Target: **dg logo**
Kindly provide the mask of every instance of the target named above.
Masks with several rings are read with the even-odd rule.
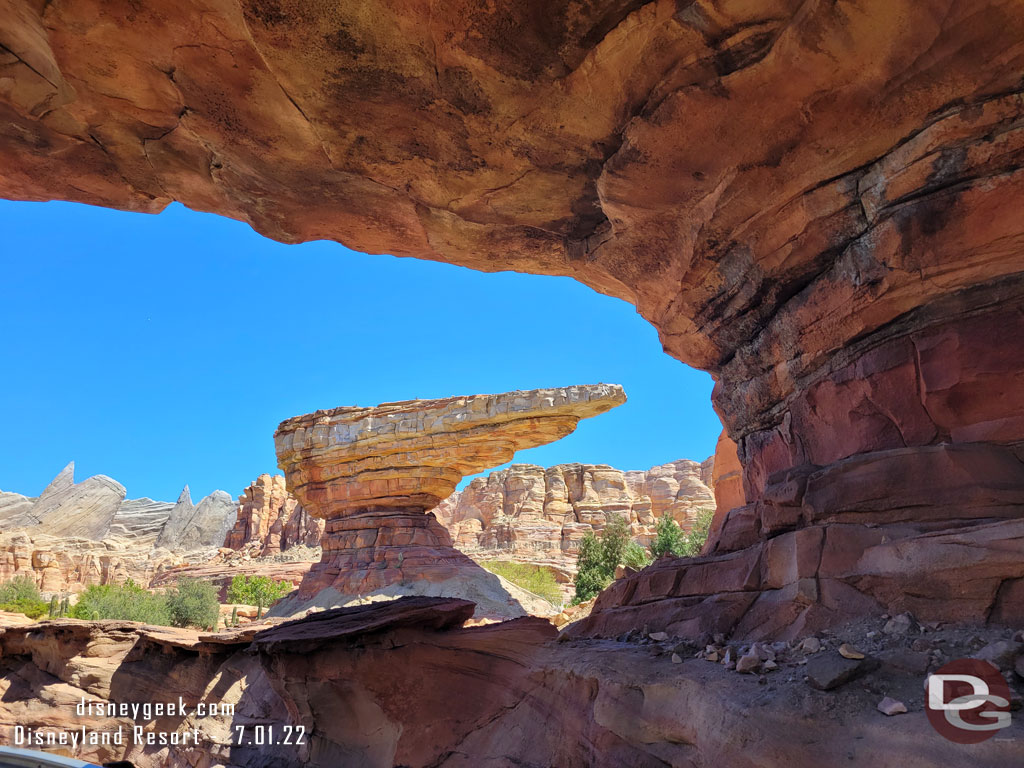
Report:
[[[928,719],[937,732],[950,741],[961,744],[975,744],[986,740],[1011,724],[1009,686],[996,667],[988,662],[974,659],[958,659],[948,663],[929,676],[926,682],[926,696],[925,707]]]

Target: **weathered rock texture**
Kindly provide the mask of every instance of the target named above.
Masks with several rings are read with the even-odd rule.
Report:
[[[880,0],[743,3],[667,0],[539,5],[523,0],[489,4],[384,2],[350,4],[247,0],[211,4],[5,0],[0,85],[0,196],[30,200],[64,199],[155,212],[173,200],[237,218],[284,242],[332,237],[360,250],[445,260],[481,269],[570,275],[603,292],[630,300],[657,327],[667,352],[716,376],[714,400],[742,468],[742,495],[733,483],[712,544],[722,565],[744,557],[771,559],[768,547],[809,547],[799,570],[745,585],[748,598],[764,591],[791,608],[844,604],[849,611],[897,607],[906,586],[930,614],[993,618],[1019,607],[1024,585],[1024,471],[1019,448],[1024,435],[1024,218],[1020,214],[1024,188],[1024,17],[1016,0]],[[705,597],[725,584],[707,581]]]
[[[421,591],[445,583],[448,596],[461,595],[472,585],[497,584],[497,580],[453,547],[449,534],[429,510],[453,493],[460,478],[509,461],[517,450],[552,442],[572,432],[580,419],[600,414],[626,401],[620,386],[596,385],[383,404],[374,408],[347,407],[313,413],[284,421],[274,435],[279,464],[285,472],[289,489],[310,514],[326,520],[322,559],[303,582],[298,598],[308,599],[329,588],[344,597],[370,594],[386,588],[405,586]]]
[[[687,532],[700,510],[715,510],[715,496],[711,487],[713,458],[701,463],[683,459],[643,471],[624,471],[605,465],[564,464],[547,468],[519,463],[472,481],[467,487],[442,501],[432,512],[449,531],[457,548],[476,559],[498,557],[543,565],[554,570],[567,583],[575,573],[579,540],[588,532],[601,532],[611,515],[620,515],[628,522],[632,538],[646,545],[652,539],[657,522],[667,511]]]
[[[102,474],[75,484],[73,461],[35,499],[12,493],[0,493],[0,581],[24,574],[33,578],[44,593],[79,593],[91,584],[120,583],[130,578],[144,586],[165,570],[185,564],[191,553],[202,553],[201,560],[221,545],[234,517],[235,505],[228,494],[217,490],[193,506],[187,486],[176,504],[146,498],[125,500],[125,487]]]
[[[466,601],[418,597],[378,605],[329,611],[260,631],[258,627],[210,634],[127,623],[61,620],[28,626],[0,621],[0,740],[10,743],[15,724],[48,731],[127,728],[125,747],[99,746],[75,750],[77,756],[98,763],[127,759],[137,768],[274,766],[278,768],[352,768],[508,766],[579,768],[722,765],[739,768],[814,768],[837,765],[896,765],[919,768],[948,764],[1000,768],[1021,763],[1024,725],[1018,717],[999,737],[977,745],[961,746],[936,737],[916,700],[910,713],[890,719],[875,711],[878,696],[845,688],[824,695],[800,681],[787,685],[772,673],[770,686],[698,658],[675,664],[660,645],[551,642],[556,631],[543,619],[527,618],[481,627],[461,627],[474,611]],[[75,707],[82,699],[150,704],[184,701],[187,713],[148,720],[75,715]],[[199,743],[165,747],[133,744],[132,725],[171,734],[198,729]],[[303,744],[254,743],[271,725],[280,742],[287,726],[305,726]],[[199,702],[234,705],[234,713],[202,716],[196,711]],[[920,691],[922,674],[904,675],[907,689]],[[889,666],[885,685],[898,674]]]
[[[273,556],[296,546],[318,547],[323,533],[324,521],[311,516],[287,490],[284,476],[278,475],[261,474],[239,497],[235,523],[225,538],[224,547],[239,550],[250,544],[256,556]]]

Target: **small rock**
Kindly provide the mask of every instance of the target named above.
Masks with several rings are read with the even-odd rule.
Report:
[[[722,664],[727,665],[731,664],[735,666],[736,653],[733,647],[729,645],[726,649],[721,661]]]
[[[766,660],[761,668],[765,671],[772,671],[778,669],[778,665],[775,661],[771,660]]]
[[[861,660],[865,658],[865,654],[854,647],[844,642],[840,647],[839,650],[840,655],[847,659]]]
[[[761,661],[775,660],[776,655],[773,648],[763,643],[756,642],[751,645],[750,654],[755,655]]]
[[[1024,649],[1024,644],[1003,640],[990,643],[974,654],[973,658],[991,662],[1001,670],[1009,670],[1014,668],[1016,658]]]
[[[879,635],[879,632],[873,630],[866,633],[866,638],[870,639],[874,639],[875,638]]]
[[[927,671],[930,660],[929,654],[900,648],[880,652],[879,657],[883,664],[916,675],[924,675]]]
[[[751,673],[757,670],[761,662],[760,657],[755,653],[749,653],[741,657],[740,657],[736,663],[736,671],[740,673]]]
[[[784,641],[780,641],[772,643],[771,647],[774,652],[778,655],[784,653],[789,650],[789,645]]]
[[[1021,655],[1016,659],[1014,668],[1015,672],[1019,677],[1024,678],[1024,655]]]
[[[1016,642],[1024,642],[1024,630],[1019,630],[1013,635],[1012,640]]]
[[[894,635],[903,635],[919,632],[919,625],[910,613],[903,613],[888,620],[882,630],[885,634]]]
[[[725,668],[731,670],[735,669],[736,667],[736,663],[732,661],[729,661],[724,663]]]
[[[763,685],[767,684],[767,677],[763,674],[759,676],[758,680],[758,684]]]
[[[678,664],[682,663],[682,657],[676,653],[672,653],[671,658],[671,662],[674,664]]]
[[[662,642],[668,640],[668,634],[665,632],[652,632],[647,636],[652,640],[658,642]]]
[[[888,716],[905,713],[908,711],[904,703],[886,696],[882,700],[876,707],[879,711]]]
[[[916,638],[911,645],[911,650],[918,652],[929,651],[935,648],[934,642],[924,638]]]
[[[838,655],[828,654],[820,654],[807,661],[806,670],[808,682],[813,688],[823,691],[831,690],[856,678],[866,670],[866,666],[863,660],[846,659]]]
[[[717,650],[706,651],[704,658],[709,661],[714,662],[718,662],[720,657]]]
[[[717,645],[720,646],[725,644],[725,635],[721,633],[717,633],[713,635],[712,642]]]
[[[816,637],[811,636],[803,640],[798,648],[804,653],[809,654],[818,653],[821,649],[821,641]]]

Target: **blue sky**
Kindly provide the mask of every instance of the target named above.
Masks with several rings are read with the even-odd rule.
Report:
[[[600,382],[623,384],[630,402],[608,413],[582,422],[574,434],[553,444],[518,453],[515,461],[547,465],[576,461],[639,469],[679,458],[703,459],[712,453],[720,425],[710,406],[711,378],[664,355],[654,329],[627,303],[598,294],[571,279],[507,273],[487,274],[433,262],[360,254],[328,241],[286,246],[259,236],[245,224],[173,205],[157,217],[66,203],[0,203],[2,241],[0,304],[0,489],[36,495],[69,460],[75,460],[77,480],[96,473],[110,475],[126,486],[129,496],[174,500],[187,482],[195,500],[218,487],[236,495],[261,472],[277,472],[271,433],[282,419],[320,408]]]

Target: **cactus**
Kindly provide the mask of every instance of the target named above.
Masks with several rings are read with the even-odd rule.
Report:
[[[237,606],[233,606],[231,617],[231,625],[235,627],[239,626],[238,610]]]

